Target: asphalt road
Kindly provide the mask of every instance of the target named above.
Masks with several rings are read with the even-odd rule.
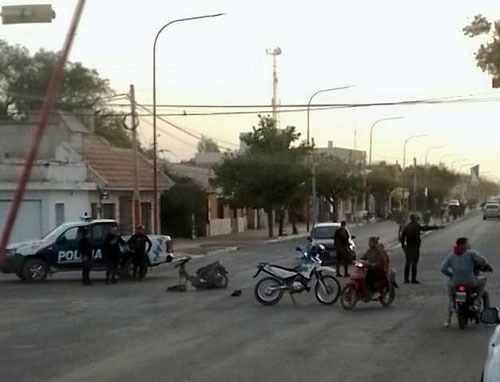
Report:
[[[500,258],[496,252],[500,245],[500,221],[481,221],[479,214],[424,236],[419,277],[423,285],[401,285],[393,306],[384,309],[379,303],[359,303],[352,312],[343,311],[339,304],[322,307],[311,294],[296,295],[296,306],[286,294],[277,306],[265,307],[256,302],[253,295],[255,265],[260,261],[270,261],[286,265],[293,262],[295,242],[283,242],[195,260],[190,267],[191,271],[215,258],[221,260],[231,273],[229,290],[179,293],[167,293],[164,288],[175,283],[176,276],[171,265],[155,270],[144,283],[125,282],[105,287],[102,273],[97,275],[99,279],[92,287],[81,287],[77,274],[58,274],[42,285],[23,284],[10,275],[0,276],[0,342],[2,346],[0,362],[0,381],[298,381],[479,381],[488,339],[493,329],[474,325],[459,333],[456,323],[448,329],[442,327],[446,309],[445,279],[438,272],[439,264],[458,236],[467,235],[475,247],[488,257],[493,267],[500,273]],[[384,222],[353,229],[360,253],[365,249],[368,236],[377,235],[390,245],[393,262],[401,283],[402,251],[395,244],[397,225]],[[493,272],[488,283],[493,305],[500,302],[500,277]],[[242,289],[241,297],[229,297],[233,289]]]

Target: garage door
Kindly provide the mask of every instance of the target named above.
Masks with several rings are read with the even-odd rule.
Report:
[[[10,238],[9,242],[17,242],[38,239],[42,236],[41,227],[41,200],[23,200],[19,209],[15,225]],[[0,200],[0,226],[3,231],[3,225],[7,217],[8,210],[10,206],[11,201],[4,200]]]

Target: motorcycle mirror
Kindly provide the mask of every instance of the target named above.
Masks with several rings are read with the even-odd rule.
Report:
[[[351,239],[354,239],[352,240],[356,239],[356,236],[352,235],[354,236],[351,236]]]
[[[307,241],[312,242],[312,239],[309,235],[307,238]]]
[[[301,252],[302,252],[302,251],[301,247],[297,246],[296,248],[295,246],[295,250]]]
[[[495,307],[491,307],[489,308],[485,308],[481,314],[480,319],[480,320],[483,324],[490,325],[496,325],[500,323],[499,310],[499,308]]]

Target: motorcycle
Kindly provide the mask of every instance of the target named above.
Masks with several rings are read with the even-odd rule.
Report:
[[[456,312],[459,329],[465,329],[467,326],[469,321],[473,321],[478,324],[487,320],[483,317],[490,313],[488,309],[483,309],[483,296],[479,295],[479,288],[466,285],[459,285],[453,288],[453,305],[450,313],[450,317],[453,312]],[[491,272],[494,270],[488,265],[478,271],[482,272]],[[485,276],[478,276],[478,278],[482,278],[485,282]]]
[[[336,271],[332,268],[322,266],[319,257],[309,251],[303,251],[299,246],[295,249],[302,254],[299,258],[299,264],[293,268],[288,268],[268,263],[259,263],[257,273],[252,277],[256,278],[262,271],[270,276],[261,279],[256,285],[254,291],[255,297],[259,303],[268,306],[274,305],[280,301],[285,291],[288,291],[294,303],[295,301],[293,294],[311,290],[311,285],[313,278],[317,280],[314,288],[315,296],[320,303],[330,305],[335,303],[339,297],[340,289],[340,285],[337,279],[332,275]],[[324,245],[319,245],[321,251],[325,251]]]
[[[340,300],[342,307],[346,310],[351,310],[355,307],[356,303],[360,300],[365,303],[373,301],[379,301],[385,308],[391,305],[395,298],[395,290],[398,286],[395,279],[395,272],[388,267],[389,272],[385,278],[377,282],[376,290],[374,291],[366,284],[366,277],[368,265],[366,261],[362,260],[356,260],[354,263],[354,269],[351,273],[350,279],[341,291]]]
[[[191,260],[191,256],[187,256],[178,260],[180,261],[175,266],[175,268],[179,268],[179,285],[167,288],[170,291],[186,291],[188,280],[196,290],[215,289],[223,289],[228,287],[228,273],[224,266],[218,261],[213,262],[197,270],[195,276],[189,274],[186,268],[186,264]]]

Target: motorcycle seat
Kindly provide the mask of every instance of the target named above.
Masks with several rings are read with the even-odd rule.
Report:
[[[297,269],[301,266],[299,265],[293,268],[285,267],[277,265],[273,265],[269,264],[270,267],[277,268],[287,271],[292,272],[297,272]]]

